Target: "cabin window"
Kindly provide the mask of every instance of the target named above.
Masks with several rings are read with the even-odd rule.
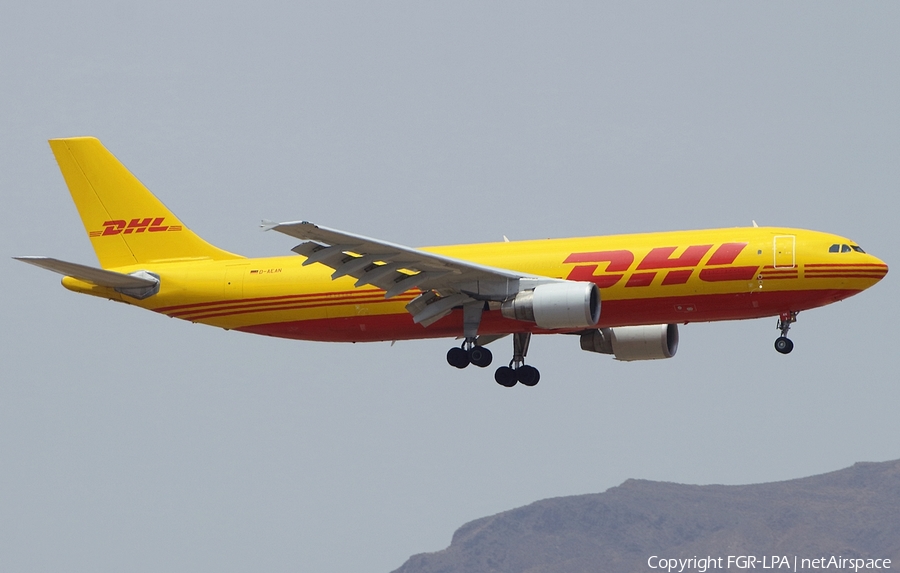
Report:
[[[842,253],[851,252],[850,246],[846,244],[842,244],[844,245],[841,245],[841,251]]]
[[[829,252],[834,253],[840,252],[840,245],[836,244],[830,245]]]
[[[851,245],[851,247],[854,251],[865,254],[865,252],[860,246],[856,245]]]

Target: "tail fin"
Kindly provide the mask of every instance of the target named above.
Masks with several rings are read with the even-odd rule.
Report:
[[[186,259],[235,259],[240,257],[209,244],[191,231],[170,211],[95,138],[91,137],[52,139],[49,142],[102,268],[111,268],[147,262]]]

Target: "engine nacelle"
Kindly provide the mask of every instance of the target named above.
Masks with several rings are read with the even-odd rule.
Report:
[[[547,329],[572,328],[588,328],[596,325],[600,316],[600,292],[595,283],[568,281],[540,285],[531,290],[518,293],[514,298],[502,303],[501,312],[504,317],[536,323],[539,327]]]
[[[677,325],[673,324],[663,325],[631,326],[597,329],[581,335],[581,346],[582,350],[614,355],[615,359],[623,361],[648,360],[670,358],[674,356],[677,350],[679,338]]]

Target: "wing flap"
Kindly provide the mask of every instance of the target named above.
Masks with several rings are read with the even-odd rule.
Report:
[[[333,269],[332,278],[350,276],[356,279],[356,287],[371,285],[386,291],[387,299],[413,288],[430,288],[458,292],[468,285],[473,292],[479,292],[481,284],[500,284],[505,297],[508,284],[523,278],[541,278],[461,260],[372,238],[318,226],[307,221],[296,221],[289,223],[264,224],[262,228],[275,231],[305,241],[290,250],[307,258],[302,264],[321,263]]]

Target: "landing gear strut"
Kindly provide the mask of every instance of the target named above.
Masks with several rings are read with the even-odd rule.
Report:
[[[460,347],[451,348],[447,354],[447,360],[450,365],[460,369],[466,368],[470,364],[483,368],[491,364],[492,360],[492,352],[478,343],[480,339],[486,344],[503,336],[490,335],[486,337],[478,337],[478,329],[483,311],[487,308],[487,303],[475,302],[463,304],[463,324],[464,340]],[[528,386],[535,386],[540,380],[539,370],[524,363],[531,337],[531,332],[513,333],[513,357],[508,366],[502,366],[495,371],[495,381],[505,387],[511,387],[519,383]]]
[[[470,363],[482,368],[487,367],[492,361],[492,354],[490,350],[484,347],[477,345],[474,338],[465,339],[461,347],[455,347],[450,349],[447,354],[447,360],[450,365],[460,369],[466,368]]]
[[[450,365],[460,369],[466,368],[470,363],[482,368],[487,367],[492,361],[492,355],[491,351],[477,343],[477,333],[485,303],[476,301],[463,305],[464,343],[458,348],[451,348],[447,354],[447,360]]]
[[[497,369],[495,373],[495,381],[499,384],[505,387],[513,387],[517,382],[527,386],[534,386],[540,381],[540,374],[538,370],[532,366],[524,364],[524,360],[530,343],[531,333],[526,332],[513,334],[513,342],[514,350],[513,357],[508,366],[503,366]]]
[[[779,318],[777,323],[777,327],[781,332],[781,336],[777,338],[774,344],[776,351],[782,354],[789,354],[793,349],[794,344],[787,336],[788,333],[792,324],[797,321],[798,311],[783,312]]]

